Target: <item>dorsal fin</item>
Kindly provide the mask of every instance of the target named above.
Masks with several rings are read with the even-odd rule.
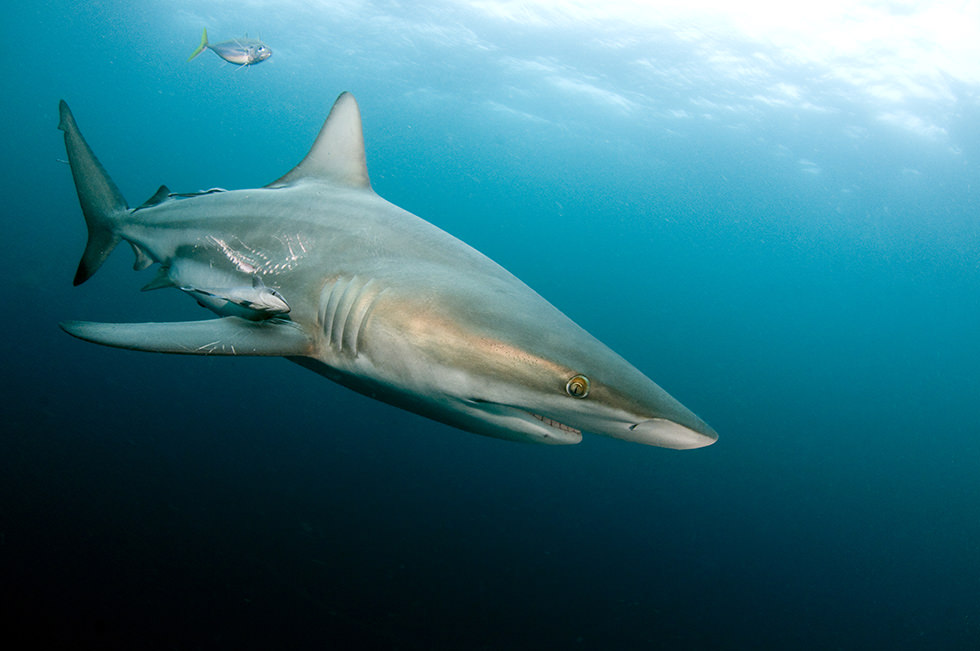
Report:
[[[158,205],[170,198],[170,189],[165,185],[161,185],[154,195],[149,198],[141,205],[134,209],[134,212],[138,210]]]
[[[282,187],[306,179],[315,179],[353,188],[371,189],[367,168],[360,111],[356,101],[349,92],[344,92],[336,100],[312,147],[304,159],[288,173],[267,187],[272,188]]]

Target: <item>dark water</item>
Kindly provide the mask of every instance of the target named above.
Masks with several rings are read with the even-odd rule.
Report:
[[[968,64],[923,80],[896,63],[918,54],[885,48],[841,70],[720,29],[718,20],[620,23],[603,16],[528,11],[515,20],[460,4],[170,3],[51,3],[4,9],[6,79],[3,176],[3,432],[0,436],[0,613],[6,638],[33,640],[27,647],[173,648],[612,649],[655,648],[980,648],[980,378],[979,76]],[[142,321],[199,318],[202,310],[177,292],[138,293],[150,273],[134,274],[123,246],[90,282],[70,287],[85,233],[57,127],[57,101],[68,99],[90,143],[133,206],[166,183],[177,191],[263,186],[301,159],[337,94],[353,91],[362,108],[371,177],[378,193],[462,238],[500,262],[710,422],[722,436],[710,449],[679,453],[593,437],[567,449],[518,445],[469,435],[363,398],[282,360],[187,358],[125,352],[84,344],[59,331],[58,320]],[[237,71],[209,53],[185,64],[205,25],[216,41],[250,31],[274,48],[271,60]]]

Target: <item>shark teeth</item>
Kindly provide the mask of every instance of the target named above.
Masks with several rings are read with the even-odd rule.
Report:
[[[580,430],[574,428],[554,420],[546,417],[542,415],[531,412],[527,412],[536,419],[550,426],[558,429],[562,431],[581,435]]]

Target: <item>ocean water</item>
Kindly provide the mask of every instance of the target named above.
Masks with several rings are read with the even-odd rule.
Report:
[[[5,73],[3,191],[3,391],[0,442],[0,621],[22,648],[97,648],[682,649],[980,649],[980,34],[979,4],[894,2],[820,4],[507,2],[53,2],[4,8]],[[69,101],[83,133],[132,206],[165,183],[175,191],[256,187],[273,181],[303,157],[339,92],[353,91],[362,109],[369,169],[377,193],[466,241],[499,262],[711,423],[721,438],[708,449],[678,452],[589,436],[578,446],[538,448],[470,435],[363,397],[280,359],[178,357],[121,351],[79,342],[58,330],[59,320],[162,321],[201,318],[205,313],[180,292],[138,292],[153,272],[132,273],[129,247],[120,247],[93,279],[71,287],[86,234],[57,125],[58,99]],[[261,65],[239,70],[208,52],[187,63],[204,26],[213,40],[260,36],[275,54]]]

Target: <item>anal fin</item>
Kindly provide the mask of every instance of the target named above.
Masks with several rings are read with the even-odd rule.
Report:
[[[241,356],[301,356],[309,354],[312,348],[312,341],[300,327],[291,321],[276,319],[252,321],[236,317],[222,318],[199,321],[152,323],[103,323],[80,321],[67,321],[60,324],[61,328],[73,336],[91,342],[124,349],[175,354]]]

